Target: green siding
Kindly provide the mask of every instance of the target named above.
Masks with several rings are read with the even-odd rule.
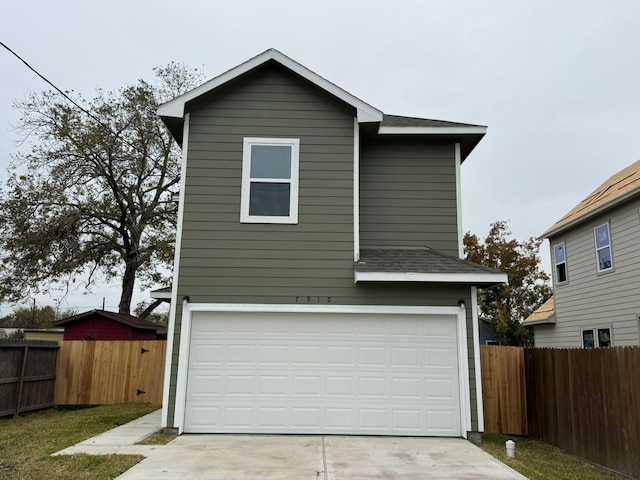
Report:
[[[353,110],[331,100],[325,95],[278,68],[271,69],[191,112],[190,120],[184,218],[178,296],[189,295],[192,302],[255,302],[256,297],[267,303],[292,303],[290,298],[353,281]],[[299,220],[297,225],[240,224],[240,207],[243,137],[280,137],[300,139]]]
[[[317,302],[347,305],[455,306],[460,298],[470,304],[470,288],[409,284],[355,284],[354,279],[353,254],[353,125],[355,112],[281,70],[271,69],[191,112],[179,276],[177,286],[178,302],[187,294],[192,303],[216,303],[285,304],[306,303],[307,295]],[[240,204],[243,138],[248,136],[300,138],[299,219],[296,225],[240,223]],[[438,183],[430,197],[436,201],[430,215],[450,215],[455,239],[455,177],[449,180],[448,151],[453,155],[453,145],[434,147],[431,169]],[[173,423],[181,312],[178,304],[173,345],[171,384],[169,395],[169,424]],[[364,198],[372,201],[365,209],[376,208],[376,201],[386,202],[387,194],[375,195],[374,187],[391,192],[393,185],[377,185],[374,177],[367,185]],[[451,227],[445,221],[436,221],[431,230],[434,248],[445,245]],[[399,238],[410,239],[408,245],[425,244],[423,231],[397,225],[393,227],[402,233]],[[475,405],[475,375],[473,367],[473,340],[469,338],[469,349],[473,428],[478,429]],[[407,213],[406,218],[415,216],[414,222],[430,222],[431,218],[418,218],[425,213],[419,209]],[[411,206],[410,196],[403,186],[395,197],[405,198]],[[451,193],[441,185],[450,180],[454,182]],[[408,176],[413,163],[407,161],[403,175]],[[457,251],[456,241],[443,251]],[[472,318],[467,318],[470,336]],[[401,201],[390,207],[402,208]]]
[[[360,174],[360,231],[361,247],[429,247],[442,252],[458,256],[458,246],[455,154],[453,142],[437,143],[432,140],[402,138],[377,138],[364,142],[361,151]]]

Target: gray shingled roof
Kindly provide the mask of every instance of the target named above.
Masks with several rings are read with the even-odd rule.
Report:
[[[479,125],[431,119],[383,114],[383,119],[380,126],[397,127],[484,127],[483,125]]]
[[[415,273],[438,274],[501,274],[497,270],[464,260],[429,249],[363,249],[360,253],[360,261],[355,264],[355,271],[361,273],[371,272],[382,273]]]

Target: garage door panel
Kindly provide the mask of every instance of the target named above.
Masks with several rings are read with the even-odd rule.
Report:
[[[293,347],[293,366],[320,366],[323,362],[323,347],[319,345],[297,345]]]
[[[196,433],[260,432],[265,433],[329,433],[391,435],[402,434],[460,436],[460,414],[455,317],[400,315],[391,316],[331,314],[297,316],[293,314],[266,315],[260,314],[226,314],[210,312],[193,316],[185,413],[185,431]],[[261,335],[248,335],[251,324]],[[441,332],[449,332],[444,341]]]

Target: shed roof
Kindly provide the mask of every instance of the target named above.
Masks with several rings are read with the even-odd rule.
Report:
[[[78,321],[89,319],[92,317],[100,317],[109,319],[126,325],[136,329],[153,330],[160,332],[165,332],[166,328],[163,326],[135,316],[124,314],[105,311],[96,309],[68,317],[60,320],[53,323],[54,326],[61,326]]]
[[[583,200],[575,207],[547,230],[543,233],[542,237],[547,238],[576,225],[599,213],[623,202],[640,193],[640,159],[627,167],[614,174]]]

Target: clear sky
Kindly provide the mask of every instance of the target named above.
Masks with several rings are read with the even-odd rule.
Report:
[[[209,79],[272,47],[388,114],[404,115],[488,125],[488,134],[462,166],[463,229],[484,236],[493,220],[508,220],[517,239],[539,235],[612,174],[640,158],[640,1],[632,0],[592,1],[434,0],[398,1],[362,0],[178,1],[115,0],[96,2],[81,0],[24,0],[20,2],[4,2],[0,16],[0,39],[62,89],[72,89],[91,99],[97,87],[115,89],[142,78],[152,79],[152,67],[175,61],[202,68]],[[6,162],[17,150],[17,135],[10,129],[20,118],[11,104],[27,92],[46,90],[46,85],[8,53],[0,49],[0,182],[4,183]],[[118,285],[95,289],[92,295],[69,295],[62,305],[99,308],[105,295],[107,307],[117,307]],[[547,244],[543,245],[543,268],[550,270]],[[8,313],[8,305],[1,305],[0,314]],[[149,298],[142,291],[135,300]]]

